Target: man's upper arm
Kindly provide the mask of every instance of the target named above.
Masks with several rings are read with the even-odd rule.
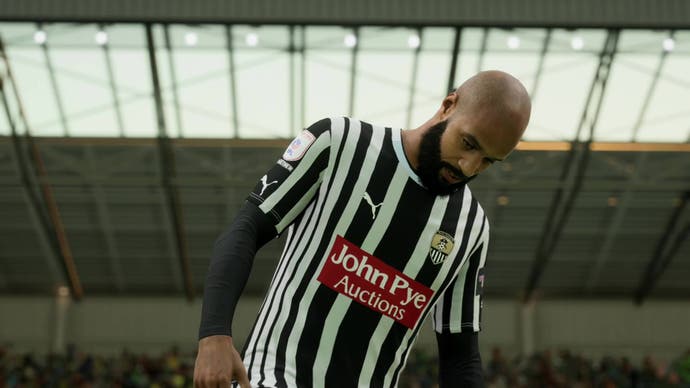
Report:
[[[259,180],[247,199],[259,207],[264,213],[273,216],[278,234],[298,216],[314,196],[323,178],[323,174],[328,165],[331,139],[330,135],[331,119],[322,119],[301,132],[299,136],[293,140],[275,165]]]
[[[457,276],[445,291],[434,307],[433,316],[433,322],[434,330],[438,333],[480,332],[481,328],[481,321],[482,299],[485,277],[484,269],[489,243],[489,229],[488,220],[485,219],[481,230],[472,253],[462,265]]]

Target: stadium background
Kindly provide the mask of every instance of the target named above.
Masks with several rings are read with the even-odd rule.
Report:
[[[204,277],[212,244],[258,179],[300,129],[323,116],[350,115],[370,122],[409,128],[431,116],[446,92],[480,69],[501,69],[519,76],[533,96],[533,117],[523,142],[507,162],[491,168],[470,186],[488,213],[492,229],[480,343],[485,362],[496,345],[509,355],[528,355],[547,349],[568,349],[596,360],[607,355],[625,356],[639,364],[647,354],[669,363],[690,348],[690,210],[690,4],[681,0],[538,1],[282,1],[43,1],[0,2],[2,106],[0,110],[0,343],[14,353],[64,352],[69,343],[94,354],[117,354],[125,348],[135,352],[161,353],[174,344],[189,354],[195,349]],[[241,346],[258,310],[282,246],[277,240],[259,252],[235,321],[236,340]],[[415,346],[434,352],[434,337],[429,327]]]

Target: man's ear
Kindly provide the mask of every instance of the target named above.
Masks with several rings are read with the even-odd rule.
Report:
[[[457,93],[453,92],[446,96],[443,100],[440,109],[441,119],[442,121],[448,119],[454,112],[457,107],[459,97]]]

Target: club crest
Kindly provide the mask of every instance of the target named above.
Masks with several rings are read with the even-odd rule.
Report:
[[[445,260],[452,250],[454,246],[454,241],[453,237],[449,234],[440,230],[433,236],[429,253],[429,256],[433,264],[436,265],[441,264]]]

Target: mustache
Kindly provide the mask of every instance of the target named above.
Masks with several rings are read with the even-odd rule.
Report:
[[[451,171],[452,174],[461,179],[464,181],[468,181],[473,177],[469,177],[464,174],[460,169],[446,162],[441,161],[441,166]]]

